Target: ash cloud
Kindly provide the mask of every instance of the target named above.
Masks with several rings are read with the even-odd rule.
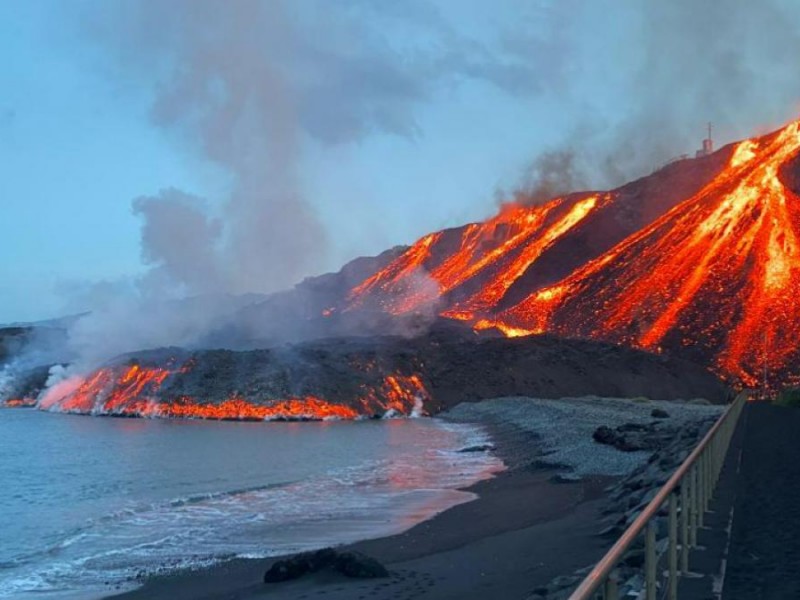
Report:
[[[182,189],[143,190],[132,209],[142,220],[142,258],[149,271],[114,294],[104,285],[86,287],[81,308],[94,310],[70,329],[72,344],[93,361],[122,352],[168,344],[191,345],[234,313],[244,293],[268,293],[288,288],[304,276],[327,267],[328,232],[303,188],[302,158],[307,149],[353,144],[379,132],[414,141],[425,135],[415,114],[421,106],[466,80],[479,81],[518,98],[551,98],[573,128],[560,145],[553,145],[531,162],[516,193],[518,200],[534,202],[579,189],[612,187],[649,172],[677,154],[694,152],[704,134],[706,121],[714,121],[717,140],[732,140],[778,124],[792,116],[800,94],[794,59],[800,49],[800,11],[792,2],[731,0],[725,3],[692,0],[579,3],[574,0],[510,3],[521,15],[517,28],[502,32],[501,44],[492,47],[457,30],[433,3],[410,0],[400,3],[301,1],[140,0],[89,4],[84,30],[108,58],[106,66],[124,93],[143,89],[152,99],[151,122],[201,164],[229,178],[229,189],[220,197],[203,198]],[[172,300],[191,297],[191,310]]]
[[[589,178],[574,151],[570,149],[546,151],[537,157],[526,170],[521,184],[514,193],[514,202],[524,204],[538,204],[572,191],[584,189],[589,185]]]
[[[606,161],[607,178],[617,182],[653,167],[683,152],[694,152],[705,133],[705,121],[714,122],[719,142],[727,142],[778,126],[788,119],[797,117],[800,83],[795,75],[794,58],[800,51],[800,10],[796,3],[777,0],[758,2],[731,0],[727,2],[679,0],[674,2],[645,2],[643,6],[638,37],[643,59],[631,85],[631,114],[613,132],[615,144]]]
[[[398,3],[256,0],[119,1],[113,4],[89,2],[82,16],[83,32],[101,52],[104,72],[111,75],[121,94],[146,93],[151,100],[149,121],[211,174],[227,176],[228,188],[220,197],[203,197],[184,189],[146,190],[132,202],[132,210],[141,220],[141,253],[147,272],[134,280],[73,285],[71,297],[79,300],[73,307],[92,311],[70,327],[70,344],[87,366],[120,353],[158,346],[197,344],[228,324],[239,307],[258,300],[246,294],[267,294],[289,288],[305,276],[327,268],[329,233],[304,190],[302,159],[309,148],[322,149],[358,142],[373,134],[389,134],[414,142],[424,135],[415,115],[419,107],[467,80],[480,81],[512,95],[531,94],[540,91],[547,58],[526,56],[513,44],[493,48],[456,30],[435,4],[414,0]]]
[[[544,169],[537,180],[524,177],[520,190],[569,191],[612,188],[647,174],[682,154],[694,155],[706,133],[706,122],[713,122],[715,147],[775,128],[798,115],[800,104],[800,80],[796,76],[795,58],[800,50],[800,5],[787,0],[766,0],[762,2],[697,0],[600,2],[590,7],[569,1],[550,4],[550,21],[562,24],[557,45],[571,49],[569,60],[564,61],[558,88],[550,90],[558,97],[559,106],[569,117],[574,127],[559,144],[549,149],[538,160],[546,162],[552,157],[570,157],[561,172]]]
[[[232,176],[229,197],[208,203],[178,189],[134,203],[135,212],[143,218],[143,258],[189,293],[226,292],[270,292],[287,288],[304,276],[326,267],[328,233],[304,191],[299,164],[307,145],[327,146],[354,143],[373,133],[386,133],[413,139],[422,135],[414,111],[444,87],[453,87],[465,79],[481,80],[510,93],[529,93],[538,88],[537,62],[506,51],[500,55],[455,31],[435,8],[414,0],[398,6],[353,3],[258,1],[177,0],[167,3],[148,0],[121,3],[112,15],[89,15],[89,32],[110,52],[112,73],[143,83],[154,95],[150,116],[153,123],[199,158]],[[175,217],[183,212],[190,221],[177,228],[177,236],[161,235],[176,227]],[[416,44],[401,38],[404,30],[415,33]],[[384,28],[392,28],[396,36],[383,35]]]
[[[167,189],[152,197],[144,196],[134,199],[132,212],[142,218],[142,261],[151,267],[147,277],[147,285],[153,285],[158,288],[173,281],[185,289],[203,293],[209,293],[225,287],[224,272],[219,260],[219,246],[222,227],[221,220],[208,216],[203,200],[175,189]]]

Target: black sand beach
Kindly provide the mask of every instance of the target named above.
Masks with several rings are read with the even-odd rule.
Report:
[[[555,577],[588,565],[599,558],[611,541],[597,536],[603,490],[614,480],[608,476],[589,477],[577,482],[555,483],[552,469],[531,466],[532,459],[542,451],[533,435],[508,427],[492,427],[497,452],[511,468],[492,479],[480,482],[468,489],[479,496],[476,500],[455,507],[398,535],[352,544],[341,549],[360,551],[379,560],[391,573],[390,579],[356,580],[329,573],[323,573],[280,584],[263,584],[263,574],[277,559],[237,559],[205,569],[151,577],[138,589],[113,597],[128,600],[150,599],[209,600],[258,598],[295,599],[325,598],[333,600],[356,599],[467,598],[524,598],[537,587],[545,585]]]
[[[212,600],[252,598],[362,600],[525,598],[557,577],[567,576],[596,562],[615,540],[597,534],[608,526],[609,486],[621,477],[585,472],[579,481],[566,480],[557,474],[570,471],[546,466],[543,461],[588,466],[590,454],[607,457],[605,467],[617,475],[647,461],[649,452],[625,453],[592,443],[592,430],[599,424],[648,418],[653,407],[668,408],[673,414],[663,425],[682,432],[692,419],[711,416],[718,408],[693,404],[589,398],[548,401],[519,398],[480,404],[486,411],[466,411],[466,416],[489,427],[497,454],[507,464],[509,470],[469,488],[479,498],[447,510],[399,535],[365,541],[339,549],[359,551],[384,563],[391,575],[388,579],[358,580],[325,571],[283,583],[263,584],[264,573],[277,559],[237,559],[205,569],[147,577],[142,587],[115,597],[127,599],[185,599]],[[555,431],[562,431],[554,444]]]
[[[500,598],[523,598],[538,586],[547,584],[552,578],[587,565],[601,556],[609,541],[597,536],[599,499],[610,480],[601,477],[563,484],[550,482],[552,472],[515,470],[470,488],[480,496],[476,501],[460,505],[400,535],[358,543],[347,548],[361,551],[382,561],[392,574],[391,578],[362,581],[325,574],[279,584],[263,584],[261,578],[273,560],[236,560],[204,570],[152,578],[142,588],[117,597],[128,599],[202,599],[211,600],[255,598],[298,599],[310,598],[345,599],[457,598],[478,599],[494,596]]]

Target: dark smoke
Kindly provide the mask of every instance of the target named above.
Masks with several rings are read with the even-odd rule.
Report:
[[[543,202],[575,190],[585,189],[589,182],[586,174],[578,163],[575,152],[567,149],[544,152],[537,157],[528,168],[524,174],[522,184],[515,193],[515,201],[525,204],[534,204]]]

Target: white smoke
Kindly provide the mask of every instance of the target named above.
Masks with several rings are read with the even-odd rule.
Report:
[[[123,352],[164,345],[190,345],[234,312],[243,293],[281,290],[326,265],[329,234],[305,192],[301,164],[308,150],[356,143],[376,132],[419,140],[423,133],[416,112],[440,91],[455,89],[462,80],[480,81],[507,94],[556,99],[558,114],[574,127],[561,146],[535,162],[523,185],[528,196],[542,197],[580,187],[604,188],[646,173],[676,154],[692,151],[704,134],[705,121],[715,121],[720,138],[750,135],[758,125],[774,125],[791,116],[800,94],[794,59],[800,49],[797,4],[781,0],[714,2],[707,0],[646,1],[510,3],[520,16],[516,29],[498,32],[500,44],[490,45],[461,33],[432,2],[377,3],[313,1],[122,0],[112,3],[88,3],[85,31],[109,59],[105,65],[123,90],[137,88],[151,95],[150,122],[203,166],[230,179],[228,193],[206,199],[179,189],[143,190],[132,209],[142,220],[142,259],[149,269],[141,279],[119,288],[119,294],[93,293],[81,308],[93,310],[70,330],[71,344],[88,363]],[[196,295],[192,309],[169,300]]]
[[[12,364],[5,364],[0,370],[0,404],[1,404],[10,398],[13,390],[13,386],[15,379],[15,370]]]
[[[553,46],[564,48],[563,71],[557,90],[559,114],[568,124],[564,138],[534,162],[533,170],[525,175],[522,187],[557,192],[612,188],[647,174],[680,154],[694,155],[706,133],[706,122],[712,122],[717,146],[774,129],[797,116],[800,103],[800,80],[796,76],[795,56],[800,52],[800,4],[789,0],[729,0],[723,3],[712,0],[620,0],[585,3],[566,0],[549,4],[551,27],[558,39]],[[563,178],[557,179],[558,172],[545,169],[540,178],[529,179],[547,155],[569,157],[561,170]],[[520,47],[537,48],[538,37],[531,35],[521,37]]]
[[[334,3],[325,1],[193,0],[122,0],[113,4],[88,2],[83,32],[104,52],[106,69],[122,85],[146,90],[151,96],[150,122],[202,166],[228,177],[228,190],[219,197],[204,198],[174,187],[134,199],[133,212],[142,219],[142,259],[148,269],[140,279],[122,285],[108,284],[82,286],[83,302],[74,309],[92,311],[70,329],[70,342],[84,364],[96,363],[121,352],[166,345],[192,345],[233,315],[243,293],[264,294],[288,288],[303,277],[327,267],[329,235],[304,191],[301,161],[306,151],[357,143],[374,132],[416,139],[422,134],[414,113],[440,89],[450,90],[464,79],[479,80],[515,95],[539,89],[542,78],[535,74],[545,61],[495,49],[459,33],[436,7],[414,0],[400,4]],[[190,306],[170,300],[191,296]],[[390,29],[401,34],[384,35]]]

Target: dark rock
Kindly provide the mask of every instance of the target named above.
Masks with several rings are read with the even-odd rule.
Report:
[[[651,415],[654,418],[662,419],[669,418],[669,413],[662,409],[656,408],[652,410]]]
[[[372,558],[357,552],[339,552],[330,548],[317,551],[298,554],[275,562],[264,575],[264,583],[277,583],[299,578],[307,574],[330,568],[348,577],[359,578],[371,578],[388,577],[389,573],[379,562]]]
[[[617,538],[624,532],[619,525],[610,525],[597,533],[598,537],[611,538]]]
[[[315,552],[303,553],[275,562],[265,574],[264,579],[264,583],[276,583],[296,579],[309,573],[317,571],[332,563],[334,556],[334,551],[331,549],[325,549]]]
[[[376,560],[361,553],[355,552],[339,553],[334,563],[335,569],[347,577],[356,578],[381,578],[388,577],[389,573],[385,567]]]
[[[568,465],[563,463],[553,462],[549,462],[544,459],[535,459],[526,465],[526,470],[534,472],[543,471],[567,471],[572,468]]]
[[[624,557],[622,562],[626,566],[633,568],[640,568],[644,565],[645,555],[644,550],[634,550],[627,553]]]
[[[649,431],[651,428],[651,426],[646,424],[632,423],[626,423],[617,427],[617,431],[622,433],[631,432],[640,432]]]
[[[593,432],[593,440],[599,443],[607,445],[614,445],[618,438],[618,437],[614,430],[607,426],[600,426]]]
[[[482,444],[484,445],[479,445],[467,447],[462,449],[458,450],[458,452],[462,453],[485,452],[494,450],[494,446],[490,444]]]

